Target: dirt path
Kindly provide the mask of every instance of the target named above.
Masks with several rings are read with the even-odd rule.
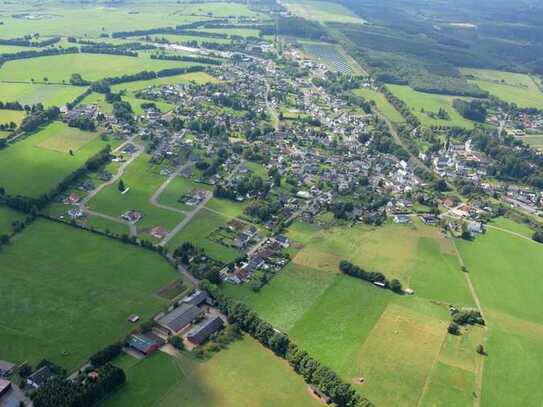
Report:
[[[486,224],[485,226],[486,228],[501,231],[529,241],[537,244],[534,240],[529,237],[523,235],[516,232],[499,227],[494,226]]]

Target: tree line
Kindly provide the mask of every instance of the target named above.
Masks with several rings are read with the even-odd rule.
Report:
[[[117,32],[112,33],[111,36],[113,38],[124,38],[136,36],[146,36],[158,34],[176,34],[181,33],[185,30],[198,28],[206,24],[217,22],[226,22],[226,19],[214,19],[216,20],[200,21],[196,21],[191,23],[180,25],[173,27],[161,27],[143,30],[137,30]]]
[[[236,324],[244,331],[260,342],[264,346],[271,350],[278,356],[288,361],[290,365],[297,374],[301,375],[308,384],[312,384],[325,394],[339,407],[370,407],[374,405],[355,391],[350,384],[346,383],[331,369],[323,365],[308,353],[298,346],[285,334],[277,330],[270,324],[259,317],[255,312],[250,310],[245,304],[235,301],[222,293],[216,285],[204,280],[201,287],[209,293],[215,300],[219,309],[227,316],[230,323]]]
[[[32,40],[32,36],[28,35],[27,36],[18,38],[6,39],[0,39],[0,45],[16,46],[25,47],[46,47],[58,43],[61,39],[61,37],[54,37],[47,39],[39,41],[35,40]]]
[[[388,280],[385,275],[379,272],[369,272],[345,260],[341,260],[339,267],[340,271],[347,275],[367,281],[372,283],[376,283],[383,284],[385,289],[387,288],[394,292],[399,294],[403,294],[403,289],[400,281],[396,279]]]
[[[79,53],[79,49],[76,47],[72,47],[68,48],[52,48],[41,50],[34,50],[22,51],[11,53],[0,54],[0,66],[4,64],[5,62],[14,60],[35,58],[40,57],[58,55],[70,54]]]
[[[212,58],[201,56],[177,55],[169,55],[163,54],[155,55],[151,55],[151,59],[163,60],[178,61],[182,61],[189,62],[206,64],[211,65],[221,65],[222,61]]]

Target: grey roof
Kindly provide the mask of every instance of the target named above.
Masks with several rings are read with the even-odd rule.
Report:
[[[191,304],[183,303],[179,307],[175,309],[158,320],[159,324],[173,332],[177,332],[186,326],[203,313],[203,310]]]
[[[16,365],[10,362],[0,360],[0,375],[9,373],[13,370],[15,369]]]
[[[157,341],[144,335],[131,335],[128,341],[129,345],[139,351],[146,354],[154,347],[159,345]]]
[[[33,383],[38,387],[45,383],[45,382],[51,378],[56,375],[50,368],[49,366],[45,365],[33,373],[28,377],[28,381],[32,382]]]
[[[199,344],[206,340],[210,335],[222,328],[224,324],[222,320],[219,316],[216,316],[205,320],[191,329],[187,336],[187,337],[191,342]]]
[[[204,291],[196,290],[194,293],[187,297],[183,299],[183,303],[190,304],[196,306],[200,305],[201,304],[207,300],[208,294]]]

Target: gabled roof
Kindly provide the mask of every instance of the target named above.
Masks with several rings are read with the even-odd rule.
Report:
[[[183,303],[179,307],[175,309],[158,320],[159,324],[173,332],[177,332],[186,326],[203,313],[203,310],[191,304]]]

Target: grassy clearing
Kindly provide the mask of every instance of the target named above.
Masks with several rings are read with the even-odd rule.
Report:
[[[116,183],[105,188],[96,195],[88,204],[88,208],[111,216],[119,217],[125,212],[131,210],[137,210],[143,212],[143,217],[137,224],[138,229],[144,232],[148,229],[158,226],[163,226],[169,231],[183,219],[183,214],[178,213],[155,207],[149,203],[149,200],[156,190],[166,181],[166,177],[160,175],[160,168],[149,164],[149,155],[143,154],[127,167],[121,179],[129,190],[126,194],[121,194]]]
[[[528,225],[518,223],[510,219],[504,217],[500,217],[492,220],[490,224],[492,226],[497,227],[517,233],[527,237],[531,238],[534,232]]]
[[[98,137],[87,143],[72,155],[67,152],[61,152],[41,147],[41,145],[55,139],[58,134],[81,134],[80,130],[71,128],[60,122],[54,122],[43,129],[21,141],[17,142],[0,152],[0,185],[4,187],[9,194],[14,195],[18,194],[31,197],[35,197],[48,192],[60,182],[66,176],[83,165],[85,161],[108,144]]]
[[[62,106],[71,101],[84,92],[85,88],[71,86],[59,85],[30,84],[24,83],[12,83],[0,82],[0,100],[5,102],[18,101],[23,104],[31,105],[41,103],[45,106]]]
[[[165,305],[165,301],[153,295],[155,291],[173,281],[177,276],[176,272],[156,254],[70,227],[39,219],[0,253],[0,293],[0,305],[3,311],[0,315],[0,344],[0,358],[11,361],[36,363],[42,358],[46,358],[72,370],[95,351],[128,333],[134,327],[127,322],[127,315],[138,313],[144,321]]]
[[[470,79],[474,83],[491,94],[509,103],[515,103],[520,107],[527,108],[531,107],[540,109],[543,105],[543,93],[533,78],[526,74],[490,70],[474,69],[461,69],[462,74]]]
[[[198,361],[187,353],[175,358],[160,352],[140,361],[124,355],[117,363],[127,371],[127,384],[103,404],[107,407],[142,406],[154,405],[161,407],[182,405],[187,407],[206,406],[223,406],[227,407],[242,406],[317,406],[321,404],[308,394],[307,387],[302,378],[294,373],[288,364],[266,350],[253,339],[247,336],[205,361]]]
[[[204,72],[195,72],[182,75],[158,78],[152,80],[131,82],[112,86],[112,91],[117,92],[124,90],[131,92],[140,90],[148,87],[175,84],[180,84],[193,82],[199,84],[212,83],[216,83],[219,81],[212,76]]]
[[[22,111],[6,110],[0,110],[0,124],[8,124],[12,122],[13,122],[18,125],[20,124],[26,115],[26,112]]]
[[[342,5],[326,1],[291,0],[285,2],[286,7],[294,14],[310,20],[313,20],[325,23],[328,22],[334,22],[356,24],[362,24],[363,20],[348,9]]]
[[[364,98],[369,101],[373,101],[380,112],[388,118],[391,122],[396,123],[401,123],[405,121],[403,117],[388,101],[383,94],[379,92],[372,89],[366,88],[361,88],[354,91],[355,94]]]
[[[488,355],[485,362],[482,401],[482,406],[504,406],[519,403],[532,406],[538,405],[543,395],[541,388],[537,384],[543,379],[543,368],[535,361],[543,358],[543,318],[540,312],[543,305],[541,296],[542,280],[540,270],[543,269],[543,247],[533,241],[498,230],[489,229],[485,235],[478,237],[474,242],[458,241],[457,245],[470,273],[471,278],[486,313],[490,330],[486,348]],[[510,230],[512,226],[501,220],[501,224]],[[519,226],[514,229],[518,232]]]
[[[218,228],[225,225],[231,218],[204,209],[197,213],[191,221],[177,234],[170,241],[167,246],[171,250],[177,247],[184,242],[191,242],[196,246],[203,249],[208,255],[217,260],[226,263],[233,261],[241,254],[237,249],[225,246],[208,239],[208,236]]]
[[[10,61],[5,63],[0,71],[0,80],[23,81],[29,81],[33,78],[37,81],[41,81],[47,78],[49,82],[68,82],[72,74],[77,73],[81,74],[84,79],[92,81],[104,78],[139,72],[145,70],[157,71],[168,68],[191,66],[195,64],[177,61],[152,60],[151,58],[95,54],[66,54],[68,55],[52,56]]]
[[[473,122],[463,118],[452,106],[453,100],[459,97],[419,92],[414,90],[408,86],[400,85],[387,85],[388,89],[397,97],[402,100],[408,105],[412,112],[424,126],[437,126],[460,127],[470,129],[474,127]],[[449,116],[449,120],[446,120],[430,117],[428,113],[437,114],[440,108],[446,111]]]

